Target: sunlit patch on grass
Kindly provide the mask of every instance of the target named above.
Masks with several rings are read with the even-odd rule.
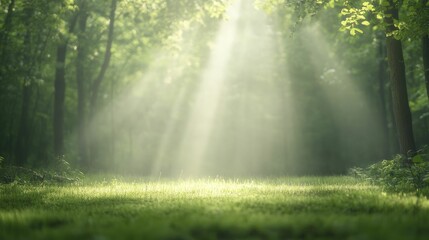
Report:
[[[429,219],[429,201],[425,198],[418,199],[411,195],[383,194],[378,187],[362,183],[347,177],[304,177],[300,178],[256,179],[227,179],[219,178],[170,180],[126,179],[122,178],[88,179],[78,184],[64,186],[48,185],[44,186],[8,185],[0,185],[0,239],[31,237],[35,239],[42,239],[68,236],[90,238],[100,235],[109,238],[121,237],[132,238],[174,238],[189,237],[237,239],[236,238],[268,237],[273,239],[317,237],[324,237],[342,239],[346,237],[356,237],[362,234],[370,238],[376,238],[380,235],[393,237],[418,236],[413,234],[429,235],[425,224]],[[395,224],[401,225],[392,229]]]

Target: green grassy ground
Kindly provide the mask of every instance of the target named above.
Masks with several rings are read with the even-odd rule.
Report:
[[[0,239],[172,239],[429,239],[429,200],[408,196],[383,193],[379,188],[358,182],[348,177],[313,178],[290,178],[270,180],[222,180],[218,179],[166,181],[110,180],[105,181],[89,180],[79,184],[63,186],[42,186],[0,185]]]

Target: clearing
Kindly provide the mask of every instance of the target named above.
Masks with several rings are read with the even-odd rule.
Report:
[[[301,177],[297,178],[263,179],[247,179],[229,180],[225,179],[171,180],[152,181],[140,179],[115,179],[103,180],[92,178],[73,185],[0,185],[0,239],[176,239],[429,239],[429,201],[425,198],[420,198],[410,195],[384,193],[380,188],[346,177]]]

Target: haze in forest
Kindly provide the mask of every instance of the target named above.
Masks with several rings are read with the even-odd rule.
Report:
[[[413,124],[416,146],[420,147],[428,142],[428,107],[420,55],[416,57],[421,47],[414,38],[404,39],[404,56],[407,63],[408,99],[413,121],[396,124],[394,110],[396,102],[392,102],[387,63],[386,35],[367,21],[360,20],[362,27],[347,29],[347,21],[340,22],[336,7],[323,7],[321,2],[309,4],[305,19],[298,7],[285,10],[270,1],[224,0],[202,1],[120,1],[112,0],[97,4],[93,1],[72,1],[65,3],[25,3],[21,1],[1,1],[1,48],[1,110],[0,155],[6,163],[34,167],[54,166],[59,158],[84,171],[142,175],[155,178],[215,176],[236,177],[249,176],[320,175],[345,174],[351,167],[368,165],[415,147],[413,143],[406,146],[397,133],[410,132],[408,124]]]
[[[173,55],[162,49],[155,53],[145,72],[114,100],[114,104],[103,109],[92,127],[94,142],[101,143],[104,150],[101,159],[111,159],[124,171],[148,174],[155,177],[164,176],[277,176],[287,174],[322,174],[343,173],[349,166],[362,165],[382,157],[380,119],[377,113],[377,101],[364,93],[365,84],[348,72],[348,63],[337,59],[333,44],[323,35],[319,21],[306,23],[292,36],[287,32],[280,32],[278,24],[267,16],[263,11],[256,9],[251,1],[235,1],[227,10],[225,18],[218,21],[213,29],[191,27],[184,32],[184,37],[179,43],[179,51]],[[194,37],[209,31],[214,31],[197,56],[201,64],[190,77],[186,75],[185,56],[190,54],[199,39]],[[115,135],[105,131],[105,127],[114,129]]]

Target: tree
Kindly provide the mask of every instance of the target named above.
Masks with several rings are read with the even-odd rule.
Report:
[[[15,10],[16,2],[15,0],[11,0],[4,10],[6,13],[4,16],[2,24],[0,28],[0,91],[6,91],[11,80],[10,80],[16,73],[12,71],[11,66],[14,66],[14,61],[9,60],[10,53],[15,50],[10,40],[10,35],[14,27],[13,20],[15,17]],[[15,109],[17,104],[16,98],[11,95],[14,95],[10,93],[8,94],[1,94],[1,102],[11,104],[1,104],[0,107],[3,116],[0,120],[0,124],[4,127],[3,135],[1,136],[0,147],[4,150],[0,152],[4,156],[12,156],[15,148],[14,139],[15,135],[14,126],[14,118],[17,113]],[[9,161],[9,158],[5,159]]]
[[[422,46],[423,64],[424,74],[425,78],[426,88],[428,98],[429,100],[429,37],[428,33],[424,33],[422,37]],[[427,9],[429,8],[428,4],[428,0],[422,0],[422,7],[423,9]]]
[[[80,1],[78,5],[79,10],[79,14],[78,25],[79,30],[77,34],[77,41],[76,72],[76,76],[78,101],[77,108],[78,140],[78,151],[80,159],[80,163],[83,165],[88,165],[87,147],[86,128],[86,116],[85,111],[86,97],[85,84],[86,80],[85,69],[85,58],[87,57],[86,34],[87,23],[88,17],[88,13],[86,1]]]
[[[349,1],[343,1],[345,8],[341,9],[341,14],[348,17],[341,22],[342,26],[342,30],[350,31],[351,36],[359,33],[363,33],[361,26],[367,26],[371,24],[364,15],[371,13],[375,16],[374,25],[384,30],[386,35],[386,42],[387,56],[390,75],[390,84],[392,96],[392,104],[400,149],[401,153],[406,156],[415,154],[416,148],[414,138],[412,120],[407,89],[405,66],[401,39],[405,34],[400,31],[403,26],[400,21],[399,14],[400,2],[396,0],[384,0],[379,3],[372,1],[367,1],[362,3],[361,7],[353,7]]]
[[[24,35],[23,46],[22,62],[23,67],[22,84],[22,91],[21,95],[22,99],[21,106],[21,111],[19,123],[19,128],[15,148],[15,160],[17,165],[22,165],[26,164],[29,151],[30,135],[30,103],[33,87],[31,79],[32,74],[31,60],[32,56],[30,55],[32,48],[32,35],[31,22],[34,12],[30,2],[25,2],[24,10],[24,16],[25,22],[27,27]]]
[[[407,85],[406,81],[405,66],[402,48],[402,44],[400,40],[396,39],[394,35],[388,34],[386,41],[387,55],[390,75],[390,79],[392,95],[392,101],[395,119],[400,146],[401,153],[407,156],[414,153],[416,149],[414,139],[412,123],[411,113],[408,101]],[[393,0],[389,0],[389,5],[385,12],[385,21],[387,25],[386,29],[388,33],[394,32],[397,28],[394,23],[399,17],[398,8]]]
[[[54,108],[53,121],[54,143],[54,153],[56,158],[60,157],[64,155],[64,106],[66,85],[65,72],[68,43],[69,40],[67,36],[60,34],[60,42],[57,47],[56,65],[55,69],[54,92]],[[70,19],[68,32],[69,34],[73,33],[76,23],[77,19],[77,15],[75,14]]]
[[[3,21],[3,25],[0,31],[0,55],[1,57],[0,62],[2,66],[0,70],[3,70],[6,61],[7,54],[6,54],[9,37],[10,32],[12,28],[12,20],[14,13],[15,4],[15,0],[11,0],[8,5],[6,14]]]
[[[109,18],[109,22],[108,35],[105,51],[104,55],[104,59],[102,65],[98,74],[96,78],[93,82],[91,90],[92,92],[90,104],[90,112],[93,117],[95,113],[96,104],[99,92],[99,89],[110,63],[112,53],[111,52],[113,42],[114,38],[115,18],[117,5],[117,0],[112,0],[111,2],[111,6]]]
[[[377,61],[378,67],[377,71],[378,85],[378,94],[380,101],[380,116],[382,132],[382,151],[383,157],[388,157],[390,153],[389,144],[389,139],[388,116],[388,112],[386,100],[386,93],[385,95],[386,90],[385,88],[387,76],[386,55],[385,38],[382,34],[378,34],[377,39]]]

